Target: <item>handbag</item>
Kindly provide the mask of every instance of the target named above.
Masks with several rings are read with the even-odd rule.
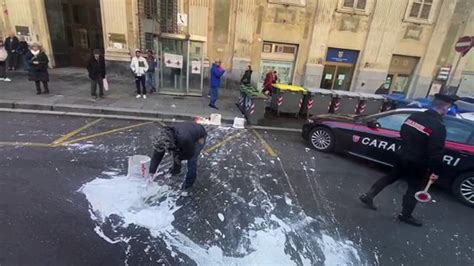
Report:
[[[109,86],[108,82],[106,78],[104,78],[103,81],[103,86],[105,91],[108,91],[109,90]]]

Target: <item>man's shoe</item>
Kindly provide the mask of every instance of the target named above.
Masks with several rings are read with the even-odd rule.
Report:
[[[368,208],[373,210],[377,210],[377,208],[374,204],[373,201],[374,200],[367,195],[368,194],[364,194],[359,197],[359,198],[362,203]]]
[[[7,78],[4,78],[3,81],[7,82],[11,82],[11,79]],[[2,80],[1,78],[0,80]]]
[[[102,98],[105,98],[105,95],[101,95],[98,97]]]
[[[209,104],[209,106],[210,108],[218,110],[218,109],[219,108],[214,105]]]
[[[93,101],[94,100],[97,100],[99,98],[96,96],[92,96]]]
[[[39,95],[41,94],[41,91],[37,91],[36,94]]]
[[[411,216],[406,216],[402,214],[400,214],[399,213],[398,218],[401,222],[405,222],[406,223],[415,226],[420,227],[424,224],[419,220],[417,219],[410,215]]]
[[[46,90],[42,93],[45,94],[49,94],[50,93],[49,90]]]
[[[148,97],[145,95],[142,96],[144,100],[145,99]]]
[[[141,95],[139,94],[137,95],[136,96],[137,99],[141,98]]]

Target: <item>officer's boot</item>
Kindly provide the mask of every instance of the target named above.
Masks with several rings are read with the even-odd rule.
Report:
[[[412,213],[414,210],[417,202],[414,197],[410,199],[410,195],[405,195],[403,199],[403,208],[401,214],[399,214],[398,219],[401,221],[414,226],[418,226],[419,227],[423,225],[422,221],[421,221],[417,219],[412,216]]]

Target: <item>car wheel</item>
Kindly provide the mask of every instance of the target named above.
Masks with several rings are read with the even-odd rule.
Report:
[[[456,178],[454,182],[453,181],[452,190],[453,192],[459,200],[468,205],[472,207],[474,207],[474,172],[470,172],[470,173],[463,174]]]
[[[308,139],[311,146],[318,151],[323,152],[329,152],[333,150],[335,144],[335,140],[334,135],[331,131],[330,129],[323,127],[315,127],[311,132]]]

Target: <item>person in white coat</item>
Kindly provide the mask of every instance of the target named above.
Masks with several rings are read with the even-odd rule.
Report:
[[[135,52],[135,56],[132,58],[131,62],[130,67],[135,76],[135,82],[137,91],[137,95],[136,97],[137,99],[142,97],[146,100],[146,73],[149,67],[146,58],[143,57],[141,52],[138,48]],[[140,90],[140,86],[141,84],[141,88]]]
[[[8,56],[8,54],[4,46],[4,44],[3,40],[0,39],[0,81],[10,82],[11,81],[10,79],[6,77],[6,63]]]

